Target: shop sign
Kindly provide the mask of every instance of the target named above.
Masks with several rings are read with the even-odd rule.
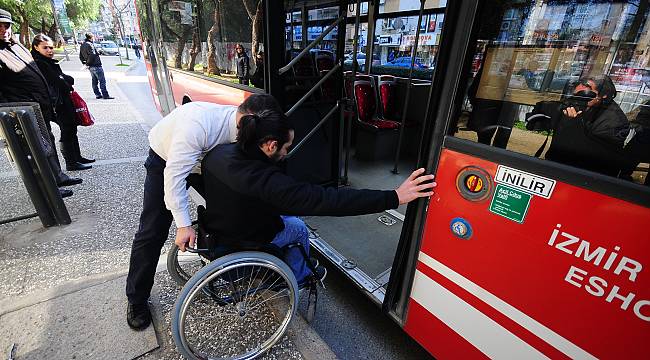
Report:
[[[423,34],[419,36],[418,45],[432,46],[438,44],[438,38],[437,34]],[[402,45],[412,46],[415,42],[415,35],[402,35]]]

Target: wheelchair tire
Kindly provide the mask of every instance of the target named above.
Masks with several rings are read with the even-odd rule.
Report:
[[[182,260],[179,261],[179,256],[180,250],[176,244],[172,244],[167,256],[167,269],[171,277],[177,285],[182,286],[199,270],[208,262],[200,257],[200,255],[193,253],[186,253],[181,256]]]
[[[216,259],[204,267],[188,280],[177,298],[172,315],[171,328],[174,341],[179,352],[188,359],[254,359],[265,353],[283,337],[298,306],[298,285],[293,273],[285,262],[274,256],[263,252],[247,251],[235,253]]]

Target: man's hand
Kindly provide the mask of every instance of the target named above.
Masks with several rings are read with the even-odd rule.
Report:
[[[408,203],[420,197],[428,197],[434,194],[433,189],[437,184],[433,182],[434,176],[432,175],[422,175],[426,169],[420,168],[416,170],[395,190],[398,196],[399,202],[400,205]]]
[[[570,118],[575,118],[583,112],[581,111],[575,111],[577,110],[573,107],[569,107],[564,110],[563,111],[564,115],[565,115]]]
[[[196,239],[196,234],[194,230],[190,225],[186,227],[181,227],[177,229],[175,243],[183,253],[186,251],[187,244],[189,243],[189,247],[193,247]]]

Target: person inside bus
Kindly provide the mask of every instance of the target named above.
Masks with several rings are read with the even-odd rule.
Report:
[[[237,43],[235,47],[236,51],[237,72],[237,76],[239,80],[239,83],[245,85],[249,85],[250,71],[250,67],[249,58],[242,44]]]
[[[126,288],[126,294],[128,299],[127,322],[130,327],[136,330],[146,329],[151,321],[151,314],[147,304],[153,284],[155,272],[161,250],[168,236],[173,219],[176,225],[176,243],[186,243],[195,239],[196,235],[191,223],[189,197],[187,189],[187,180],[189,174],[200,172],[200,162],[205,153],[218,145],[236,141],[237,128],[242,117],[247,114],[257,114],[267,110],[281,111],[278,104],[272,96],[264,94],[252,94],[239,107],[202,102],[189,102],[175,109],[156,124],[150,131],[148,136],[150,145],[149,155],[144,164],[147,172],[144,184],[144,194],[143,207],[139,222],[139,227],[133,239]]]
[[[579,80],[569,95],[564,95],[562,101],[547,101],[536,104],[533,114],[541,113],[546,115],[550,118],[546,126],[553,130],[553,137],[545,158],[554,161],[613,176],[617,176],[628,161],[623,154],[623,150],[626,139],[630,131],[630,124],[618,104],[614,100],[617,94],[614,83],[607,75],[588,77]]]
[[[391,191],[326,187],[298,181],[283,173],[281,164],[293,142],[294,136],[294,127],[282,112],[269,111],[261,114],[243,116],[237,138],[237,143],[217,146],[207,154],[202,163],[205,191],[206,208],[202,223],[206,232],[228,244],[247,242],[271,243],[281,247],[288,244],[300,242],[308,255],[309,249],[309,239],[307,227],[296,215],[330,216],[349,216],[376,213],[395,208],[419,198],[431,196],[436,185],[432,175],[425,175],[423,168],[415,170],[397,189]],[[291,248],[286,253],[285,260],[294,273],[299,285],[312,275],[321,282],[326,274],[324,267],[316,267],[316,273],[312,274],[299,248]],[[193,246],[194,238],[183,238],[175,243],[184,251],[187,244]]]

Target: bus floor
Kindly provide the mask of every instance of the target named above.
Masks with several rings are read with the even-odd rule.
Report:
[[[380,284],[387,283],[402,228],[406,205],[402,205],[398,208],[381,213],[348,217],[321,217],[317,216],[303,217],[306,223],[326,242],[349,260],[354,262],[357,267]],[[367,162],[356,160],[352,155],[350,162],[348,181],[350,187],[360,189],[375,189],[388,190],[397,188],[412,171],[416,161],[412,159],[400,161],[399,168],[400,174],[391,173],[395,163],[390,160]]]

